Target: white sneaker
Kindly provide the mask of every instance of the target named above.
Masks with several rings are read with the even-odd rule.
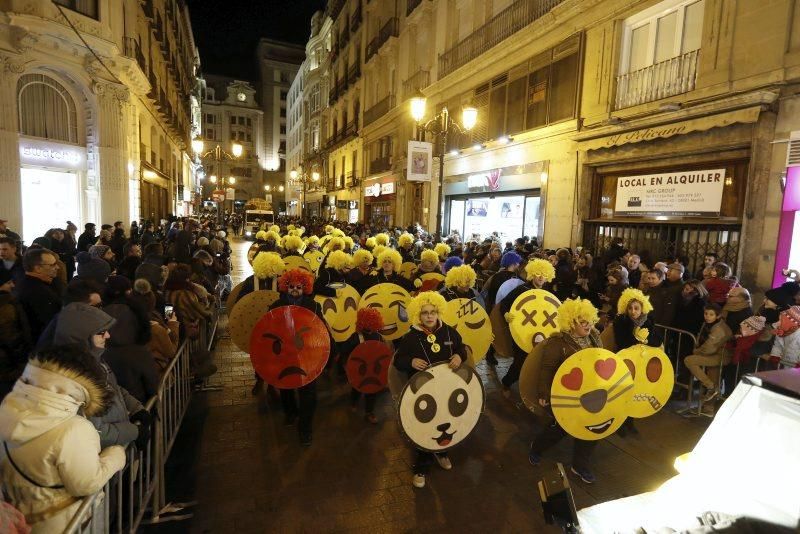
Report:
[[[452,463],[448,456],[442,456],[438,454],[434,454],[437,462],[442,469],[447,470],[452,469]]]
[[[424,474],[414,474],[412,481],[412,485],[417,488],[423,488],[425,485],[426,480]]]

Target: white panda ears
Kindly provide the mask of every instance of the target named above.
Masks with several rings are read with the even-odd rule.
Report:
[[[455,374],[462,378],[465,382],[465,383],[469,384],[472,378],[473,373],[470,368],[466,365],[461,365],[458,369],[454,370]]]
[[[412,393],[416,394],[428,381],[435,377],[429,372],[425,371],[420,371],[413,376],[410,381],[410,386]]]

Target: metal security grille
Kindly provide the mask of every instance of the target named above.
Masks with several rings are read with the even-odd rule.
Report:
[[[687,257],[690,276],[702,267],[705,253],[715,252],[720,260],[728,265],[736,272],[741,236],[741,224],[710,224],[696,223],[676,224],[601,222],[594,221],[584,223],[584,247],[600,256],[609,246],[613,238],[618,237],[623,239],[625,248],[638,254],[647,265],[651,266],[658,261],[670,261],[678,257]]]
[[[40,74],[25,74],[19,78],[17,85],[19,124],[20,134],[72,143],[77,143],[77,120],[76,107],[74,101],[63,85],[50,77]]]

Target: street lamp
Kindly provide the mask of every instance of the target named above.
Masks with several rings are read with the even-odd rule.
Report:
[[[217,176],[215,175],[211,175],[209,178],[210,183],[215,184],[217,183]]]
[[[232,152],[233,156],[237,158],[241,156],[243,151],[243,147],[241,144],[237,143],[233,143],[232,146]]]
[[[317,183],[320,179],[320,174],[318,171],[314,171],[309,175],[305,173],[304,169],[301,166],[299,170],[293,168],[290,172],[290,177],[294,185],[302,185],[303,187],[302,191],[301,218],[303,215],[303,208],[305,205],[306,195],[309,188],[309,185],[315,188]],[[284,191],[284,187],[282,184],[279,188],[280,193]]]
[[[461,119],[460,125],[453,120],[446,106],[443,106],[440,112],[424,124],[420,124],[425,115],[426,105],[426,97],[419,91],[410,101],[410,113],[417,127],[417,136],[422,138],[423,132],[429,132],[439,136],[439,147],[438,154],[439,162],[438,203],[436,229],[437,235],[435,240],[440,241],[442,234],[442,219],[444,168],[444,157],[447,147],[447,138],[451,128],[463,134],[472,130],[477,122],[478,116],[478,110],[472,105],[462,106]]]
[[[192,147],[202,162],[205,158],[213,160],[215,169],[219,172],[221,171],[221,163],[226,160],[234,160],[240,157],[243,152],[243,148],[241,144],[237,143],[232,143],[231,148],[231,153],[227,152],[218,144],[208,151],[203,152],[204,147],[204,143],[201,138],[197,138],[192,141]],[[218,223],[222,224],[222,206],[218,204],[217,208],[218,212]],[[214,184],[218,183],[216,174],[212,174],[209,178],[209,183]],[[235,178],[231,176],[227,180],[230,185],[235,184]],[[225,180],[223,177],[220,184],[225,185]]]

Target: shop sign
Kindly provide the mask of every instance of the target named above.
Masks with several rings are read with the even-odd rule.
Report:
[[[617,183],[615,207],[615,215],[626,216],[679,216],[714,217],[719,215],[725,181],[725,169],[713,169],[646,175],[619,177]]]
[[[346,200],[338,200],[336,203],[337,210],[338,209],[347,209],[348,207],[348,201]]]
[[[85,168],[86,156],[86,149],[82,147],[77,146],[34,139],[20,138],[19,149],[21,164],[64,169],[79,170]]]
[[[235,189],[233,188],[227,188],[225,194],[227,200],[235,200]]]
[[[380,196],[381,192],[381,184],[375,184],[371,185],[364,188],[364,192],[366,197],[376,197]]]
[[[358,201],[352,200],[348,202],[348,208],[352,210],[354,209],[358,209]]]
[[[468,188],[470,192],[491,192],[498,191],[501,186],[501,169],[496,169],[484,173],[469,175],[467,181]]]
[[[226,197],[225,196],[225,191],[223,190],[214,190],[211,195],[212,200],[215,202],[224,202]]]
[[[380,185],[380,194],[383,195],[389,195],[394,193],[395,191],[395,183],[393,182],[388,182],[390,183],[385,183]]]
[[[407,167],[407,177],[408,181],[421,181],[430,182],[432,177],[432,155],[433,147],[432,143],[415,141],[409,141],[407,152],[408,156]]]

